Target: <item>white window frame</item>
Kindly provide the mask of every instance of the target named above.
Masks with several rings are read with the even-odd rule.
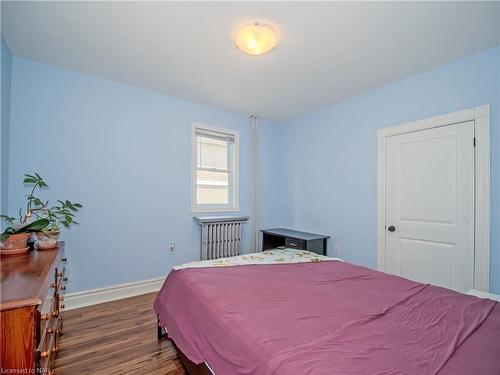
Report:
[[[196,213],[239,212],[239,149],[239,132],[233,129],[222,128],[196,122],[192,122],[191,133],[191,212]],[[232,165],[228,189],[229,204],[225,205],[215,204],[211,205],[205,204],[197,204],[197,183],[196,185],[197,177],[197,154],[196,129],[200,129],[228,134],[234,137],[233,157],[231,161]]]

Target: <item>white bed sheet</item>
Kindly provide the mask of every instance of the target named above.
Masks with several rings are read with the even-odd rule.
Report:
[[[182,264],[173,268],[177,270],[189,268],[196,268],[219,267],[266,264],[303,263],[311,262],[330,261],[334,260],[338,261],[342,261],[341,259],[337,258],[320,255],[309,251],[287,248],[283,249],[274,249],[261,252],[211,260],[196,261]]]

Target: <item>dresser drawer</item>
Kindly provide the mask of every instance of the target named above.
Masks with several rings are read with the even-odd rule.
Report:
[[[38,360],[38,366],[46,373],[51,373],[52,369],[52,365],[57,353],[58,338],[62,330],[62,310],[64,307],[64,297],[61,295],[64,291],[67,280],[65,262],[61,261],[57,264],[52,277],[52,281],[48,290],[45,298],[42,303],[38,308],[40,316],[39,324],[37,326],[37,336],[36,357]]]
[[[50,287],[43,301],[38,307],[39,313],[40,311],[41,321],[46,321],[45,315],[50,316],[53,308],[55,292],[53,287]]]
[[[288,248],[299,249],[304,250],[305,248],[305,241],[303,240],[287,237],[286,239],[285,246]]]
[[[45,299],[44,303],[41,305],[40,316],[40,322],[38,326],[38,341],[36,349],[38,358],[41,360],[46,357],[51,348],[51,341],[55,341],[54,334],[55,336],[59,314],[57,296],[49,294]]]
[[[46,374],[53,374],[54,361],[57,354],[56,339],[55,335],[51,335],[48,341],[46,350],[40,353],[41,362],[40,363],[40,372]]]
[[[60,293],[65,290],[65,286],[68,279],[66,273],[66,269],[63,265],[62,268],[60,268],[56,269],[56,276],[57,284],[55,292]]]

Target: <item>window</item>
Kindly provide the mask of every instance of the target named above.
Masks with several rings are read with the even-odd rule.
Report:
[[[239,133],[233,130],[216,128],[201,124],[193,123],[192,130],[192,212],[199,212],[237,211],[239,207],[238,196],[238,159]]]

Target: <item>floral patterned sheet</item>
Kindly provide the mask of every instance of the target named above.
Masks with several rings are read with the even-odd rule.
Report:
[[[343,261],[340,259],[316,254],[308,251],[287,248],[283,249],[275,249],[261,252],[211,260],[197,261],[185,263],[174,267],[174,270],[177,270],[189,268],[199,268],[248,265],[265,264],[275,264],[298,263],[329,261],[335,260],[338,261]]]

